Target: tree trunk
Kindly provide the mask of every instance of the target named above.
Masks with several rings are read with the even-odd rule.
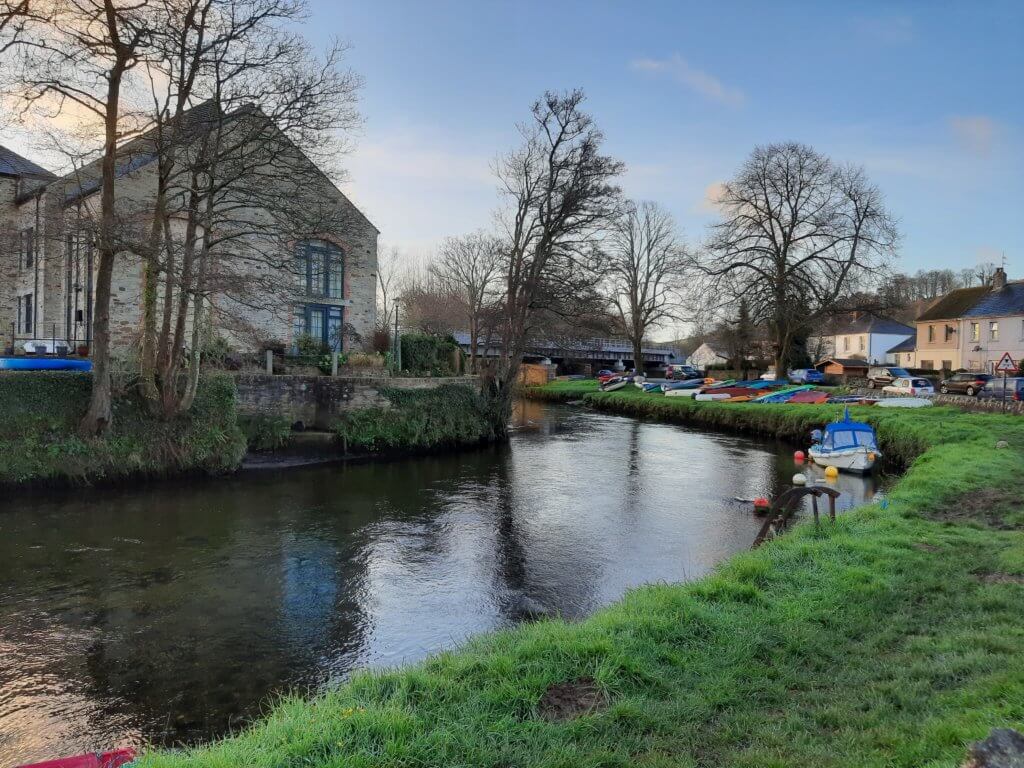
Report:
[[[637,374],[644,375],[642,344],[640,340],[633,340],[633,356],[634,368]]]
[[[120,53],[111,70],[108,82],[105,121],[105,145],[101,168],[102,180],[98,267],[95,291],[93,325],[93,383],[89,406],[79,426],[80,433],[88,438],[106,433],[112,422],[110,360],[110,311],[111,285],[116,249],[114,241],[115,215],[115,196],[116,148],[120,85],[126,62]]]

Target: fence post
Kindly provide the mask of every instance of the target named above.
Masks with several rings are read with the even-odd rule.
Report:
[[[266,375],[273,375],[273,352],[270,348],[265,351],[265,359]]]
[[[339,352],[335,351],[332,354],[331,376],[335,378],[338,374]]]

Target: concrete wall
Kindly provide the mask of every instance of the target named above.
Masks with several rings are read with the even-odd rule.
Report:
[[[240,374],[235,377],[238,394],[238,409],[241,416],[284,417],[294,424],[301,422],[304,428],[333,429],[339,413],[368,408],[391,408],[391,402],[379,392],[381,388],[412,389],[427,389],[449,384],[460,384],[476,388],[478,383],[475,377],[424,378],[393,378],[346,376],[337,377],[253,374]]]

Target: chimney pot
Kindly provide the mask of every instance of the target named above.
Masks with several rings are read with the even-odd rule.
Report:
[[[1007,277],[1003,267],[997,267],[993,275],[992,282],[992,290],[995,291],[1001,290],[1007,286]]]

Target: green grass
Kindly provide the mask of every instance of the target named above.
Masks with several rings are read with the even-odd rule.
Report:
[[[91,374],[56,372],[3,372],[0,381],[0,485],[88,483],[138,477],[160,476],[192,471],[216,473],[237,469],[245,448],[244,437],[237,426],[234,383],[224,374],[204,378],[190,412],[167,422],[158,421],[149,416],[140,400],[130,393],[117,396],[113,403],[114,418],[112,430],[102,438],[86,440],[77,435],[77,426],[88,405],[91,388]]]
[[[970,742],[984,737],[992,727],[1024,725],[1024,586],[1005,577],[1024,574],[1024,419],[933,408],[913,411],[856,410],[877,425],[885,450],[899,452],[909,471],[890,491],[887,504],[863,507],[817,529],[807,524],[753,552],[731,558],[712,575],[692,584],[645,586],[582,623],[546,621],[480,637],[458,650],[402,670],[356,675],[351,681],[309,700],[285,698],[262,721],[236,736],[199,749],[149,752],[140,763],[148,768],[215,766],[505,766],[851,766],[957,766]],[[698,403],[630,392],[600,394],[576,382],[548,386],[539,396],[566,399],[584,398],[597,407],[665,419],[795,435],[832,417],[836,410],[829,407]],[[592,677],[608,697],[606,709],[555,724],[538,717],[538,703],[549,685],[582,677]],[[1009,440],[1010,449],[995,450],[997,439]]]

